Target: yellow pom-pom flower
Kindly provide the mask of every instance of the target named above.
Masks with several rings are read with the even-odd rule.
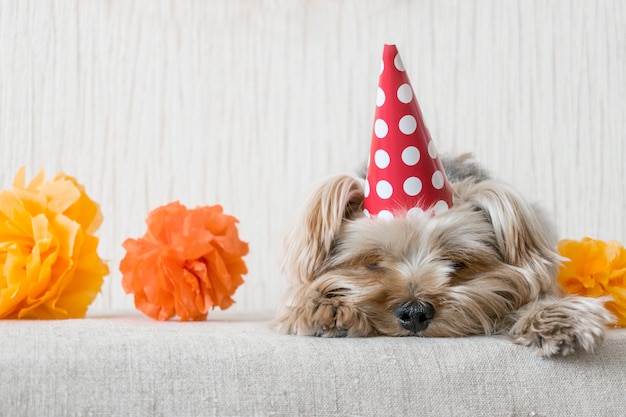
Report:
[[[566,293],[592,297],[611,296],[612,300],[606,302],[606,307],[616,316],[617,320],[615,324],[621,327],[626,327],[626,249],[617,241],[604,241],[585,238],[581,241],[565,240],[559,241],[558,248],[561,255],[567,258],[559,272],[558,281]]]
[[[59,319],[84,317],[88,307],[100,291],[104,278],[110,271],[97,254],[98,239],[93,235],[102,222],[102,216],[98,205],[88,197],[83,186],[70,176],[60,173],[53,180],[45,181],[45,174],[42,170],[29,184],[25,186],[25,171],[23,167],[17,174],[11,189],[0,191],[0,319]]]

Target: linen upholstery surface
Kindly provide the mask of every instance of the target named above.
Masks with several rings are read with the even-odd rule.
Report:
[[[610,330],[605,343],[596,354],[549,360],[538,358],[525,348],[514,345],[502,337],[476,337],[441,339],[380,337],[352,339],[329,339],[280,335],[271,331],[268,322],[215,320],[204,322],[157,322],[147,318],[130,315],[59,321],[0,321],[0,416],[280,416],[453,415],[526,416],[530,415],[595,416],[625,415],[626,411],[626,330]]]

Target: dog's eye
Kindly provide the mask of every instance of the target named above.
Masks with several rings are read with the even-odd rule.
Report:
[[[465,263],[461,262],[456,262],[452,263],[452,268],[456,271],[458,271],[466,267]]]
[[[376,262],[372,262],[365,265],[368,270],[373,271],[379,271],[383,268]]]
[[[448,257],[443,257],[438,259],[440,261],[447,263],[454,271],[458,271],[466,267],[465,263],[462,261]]]
[[[334,289],[329,291],[324,294],[324,297],[327,298],[333,298],[344,295],[344,294],[349,291],[345,288],[336,288]]]

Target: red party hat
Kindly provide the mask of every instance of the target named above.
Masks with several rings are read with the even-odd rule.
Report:
[[[376,111],[365,187],[364,214],[369,217],[391,218],[400,214],[432,210],[435,214],[446,210],[453,205],[452,191],[434,144],[423,121],[421,112],[408,77],[397,49],[395,45],[385,45],[383,55],[376,101]]]

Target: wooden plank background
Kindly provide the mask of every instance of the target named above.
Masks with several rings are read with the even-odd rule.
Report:
[[[554,213],[561,237],[617,239],[626,244],[626,143],[626,3],[620,0],[577,1],[249,0],[1,0],[0,11],[0,186],[8,188],[17,169],[25,164],[29,177],[44,167],[50,176],[61,170],[76,177],[101,206],[105,220],[99,232],[101,256],[109,260],[112,271],[90,313],[132,309],[132,298],[122,293],[118,264],[124,253],[120,245],[125,238],[141,236],[145,230],[144,219],[149,210],[176,199],[189,207],[218,203],[240,219],[240,235],[251,244],[246,282],[237,293],[233,312],[254,313],[273,311],[286,286],[277,268],[281,236],[286,225],[314,182],[329,174],[353,171],[368,155],[380,58],[384,42],[398,44],[428,125],[440,151],[472,152],[496,174]]]

